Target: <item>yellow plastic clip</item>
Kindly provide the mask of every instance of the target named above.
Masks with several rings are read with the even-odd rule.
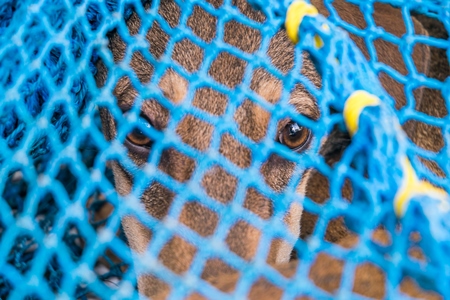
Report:
[[[446,211],[450,210],[450,205],[447,193],[442,189],[438,188],[434,186],[428,182],[421,180],[419,180],[409,160],[405,157],[403,160],[403,174],[404,178],[402,183],[394,198],[394,210],[397,217],[403,217],[406,211],[408,204],[413,197],[423,195],[427,195],[436,199],[442,203],[438,206],[441,210]]]
[[[450,204],[448,195],[444,190],[434,186],[428,182],[421,180],[419,180],[408,158],[405,156],[402,161],[403,177],[403,181],[394,198],[394,210],[397,217],[402,217],[406,211],[408,204],[413,197],[423,195],[427,195],[440,201],[439,209],[446,212],[450,211]],[[363,90],[358,90],[351,94],[345,104],[343,114],[345,123],[350,135],[354,135],[358,129],[359,125],[359,117],[364,108],[368,106],[376,106],[380,105],[380,100],[375,96]],[[402,130],[399,124],[397,129]]]
[[[359,125],[359,118],[362,111],[365,107],[370,106],[379,106],[380,102],[379,98],[367,92],[362,90],[354,91],[346,101],[344,108],[343,115],[346,126],[348,131],[349,131],[350,135],[354,135],[358,129]]]
[[[318,14],[318,11],[313,5],[309,4],[302,0],[299,0],[292,2],[287,11],[285,24],[286,30],[288,36],[295,44],[299,42],[298,33],[299,27],[304,17],[308,15],[310,16],[314,16]],[[315,44],[318,44],[317,40]]]

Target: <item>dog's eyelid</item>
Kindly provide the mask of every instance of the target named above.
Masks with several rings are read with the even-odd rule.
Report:
[[[293,119],[289,117],[285,117],[287,118],[281,119],[278,123],[277,132],[278,132],[284,128],[287,124],[291,123],[295,123],[299,125],[301,127],[303,127],[307,129],[311,129],[302,122],[298,122]],[[307,115],[303,114],[302,116],[310,120],[314,120],[314,119]]]
[[[138,120],[138,124],[142,125],[144,127],[149,129],[150,128],[154,127],[153,125],[145,116],[141,115],[140,116]]]
[[[146,113],[141,110],[139,114],[139,118],[138,122],[143,124],[144,126],[148,128],[152,127],[154,128],[158,128],[156,122],[149,117]],[[125,117],[125,119],[127,115],[133,107],[132,105],[121,105],[119,106],[123,113],[123,117]]]

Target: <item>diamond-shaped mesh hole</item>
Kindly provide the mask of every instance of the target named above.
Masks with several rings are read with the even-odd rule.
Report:
[[[63,6],[44,5],[43,10],[48,16],[52,16],[49,18],[49,22],[53,29],[57,31],[61,30],[62,28],[65,24],[65,22],[69,16],[68,15],[67,7]]]
[[[98,26],[103,20],[103,15],[101,14],[96,14],[96,18],[89,19],[89,23],[91,24],[91,28],[94,30],[96,30]],[[89,3],[88,7],[88,11],[90,11],[92,12],[100,10],[101,8],[102,3]]]
[[[87,203],[87,208],[90,214],[89,221],[92,226],[98,231],[99,229],[104,227],[110,217],[115,213],[115,209],[113,205],[106,199],[105,195],[99,192],[94,192],[89,199]]]
[[[209,113],[216,116],[219,116],[224,114],[226,110],[229,101],[227,95],[219,92],[211,88],[198,88],[196,90],[192,105]],[[214,99],[214,101],[204,101],[204,99]]]
[[[245,16],[256,22],[261,23],[263,23],[266,19],[266,17],[262,11],[256,10],[247,2],[243,2],[238,5],[237,7],[238,11],[242,14],[245,14]],[[250,13],[249,15],[248,11],[252,11],[251,15]],[[236,2],[233,3],[237,3],[237,0]]]
[[[281,94],[282,90],[282,85],[281,81],[271,74],[271,72],[266,69],[261,67],[255,69],[252,76],[252,80],[250,86],[252,90],[265,100],[270,103],[277,103],[280,99]]]
[[[429,287],[425,286],[422,287],[418,282],[410,277],[406,276],[402,279],[402,280],[400,284],[400,291],[410,297],[417,299],[442,299],[442,295],[439,294],[434,291],[432,291]],[[421,278],[421,283],[427,282],[433,285],[433,284],[429,279],[425,279]]]
[[[364,38],[359,35],[353,34],[354,33],[349,33],[349,35],[353,41],[357,44],[362,53],[366,59],[366,60],[370,60],[370,55],[369,55],[367,46],[365,42]]]
[[[80,284],[77,288],[77,290],[75,294],[76,295],[76,299],[88,300],[95,300],[104,299],[104,297],[101,297],[96,293],[88,289],[88,285],[86,284]]]
[[[14,148],[19,144],[23,137],[24,133],[24,129],[26,126],[24,122],[18,117],[15,107],[11,105],[3,105],[2,109],[0,113],[0,137],[3,138],[9,147],[10,148]]]
[[[441,166],[438,162],[440,161],[436,160],[426,159],[422,157],[419,157],[419,159],[424,166],[433,173],[439,177],[444,178],[446,177],[444,170],[445,166]]]
[[[319,253],[309,271],[309,276],[310,278],[316,286],[330,293],[335,293],[339,288],[341,283],[342,275],[344,268],[344,261],[323,253]]]
[[[418,141],[418,145],[423,148],[434,152],[439,152],[445,145],[443,138],[443,135],[442,128],[425,123],[426,122],[417,121],[417,131],[422,132],[424,133],[422,134],[421,134],[417,137],[424,139],[425,134],[429,136],[435,136],[436,138],[437,139],[432,142],[434,143],[427,142],[426,140],[422,141],[423,142]]]
[[[204,9],[197,5],[195,5],[192,13],[188,20],[187,24],[191,29],[193,33],[206,42],[211,42],[215,38],[216,34],[217,22],[217,18],[204,10]],[[198,20],[202,20],[203,24],[199,27]]]
[[[13,284],[8,280],[4,276],[0,275],[0,297],[3,299],[7,299],[8,295],[9,297],[10,292],[13,288]]]
[[[395,99],[395,109],[399,110],[400,109],[405,106],[407,102],[404,90],[404,85],[400,83],[387,73],[383,71],[381,71],[378,75],[381,83],[383,87],[387,90],[389,95],[394,99]]]
[[[241,168],[247,168],[250,166],[252,159],[252,153],[250,149],[242,144],[229,133],[224,133],[221,137],[219,152],[234,164]]]
[[[180,137],[183,142],[199,150],[204,151],[208,149],[210,145],[214,127],[210,124],[202,120],[191,115],[187,115],[178,124],[176,132]]]
[[[135,51],[132,56],[130,64],[137,77],[143,85],[144,84],[149,83],[153,74],[154,68],[147,60],[144,56],[141,51]]]
[[[4,71],[4,76],[0,76],[0,84],[6,89],[10,88],[14,83],[16,83],[18,78],[21,74],[17,71],[23,63],[21,57],[16,55],[17,48],[13,48],[4,51],[6,52],[3,54],[3,59],[0,60],[0,69]]]
[[[222,51],[212,63],[209,70],[209,74],[216,82],[224,85],[230,88],[234,88],[241,83],[244,76],[245,67],[248,63],[233,55],[228,52]],[[232,69],[233,76],[232,77],[228,75],[229,72],[223,69],[225,66]]]
[[[72,172],[69,165],[61,165],[59,169],[59,171],[56,177],[57,180],[61,182],[66,191],[68,196],[72,199],[77,188],[78,184],[78,180],[77,178]]]
[[[178,235],[174,235],[164,246],[161,250],[159,254],[158,259],[168,268],[177,274],[182,274],[188,271],[191,265],[197,251],[196,247]],[[182,260],[178,261],[173,261],[175,251],[179,251],[179,249],[183,249],[184,256]]]
[[[52,76],[51,80],[53,81],[55,85],[60,87],[63,83],[65,78],[69,75],[69,71],[67,67],[67,63],[64,60],[62,54],[64,51],[59,47],[53,47],[46,56],[44,60],[44,64],[49,72]]]
[[[231,202],[234,198],[238,182],[237,178],[227,172],[222,168],[218,166],[214,166],[204,174],[202,181],[202,185],[207,195],[222,203],[227,203]]]
[[[217,226],[219,219],[219,217],[217,213],[200,204],[197,202],[187,202],[183,207],[182,211],[180,215],[180,222],[189,227],[196,232],[202,236],[209,236],[213,235]],[[203,217],[203,222],[198,222],[195,218],[200,215],[204,216]]]
[[[51,123],[60,134],[59,137],[61,142],[65,142],[67,139],[69,135],[71,128],[71,124],[68,116],[67,109],[65,105],[59,104],[61,105],[55,105],[53,108],[53,114],[51,118]]]
[[[256,281],[256,282],[252,287],[250,290],[248,295],[249,299],[256,299],[260,296],[263,289],[262,287],[264,286],[264,288],[270,289],[271,294],[269,295],[275,299],[281,299],[283,292],[282,288],[278,287],[277,285],[272,283],[268,280],[263,277]]]
[[[385,294],[386,292],[385,288],[386,276],[384,271],[378,266],[372,263],[363,263],[358,265],[355,271],[354,278],[353,292],[361,295],[367,297],[379,299],[385,298]],[[373,286],[377,287],[369,289],[366,287],[374,285]]]
[[[84,51],[85,48],[86,50],[86,44],[87,40],[86,35],[83,31],[83,27],[77,26],[77,24],[72,27],[71,36],[73,40],[77,40],[79,42],[77,43],[73,43],[72,45],[71,52],[72,56],[76,63],[77,62],[78,62],[83,55]]]
[[[339,16],[343,21],[347,23],[355,26],[361,29],[363,29],[367,27],[364,17],[363,13],[362,13],[359,5],[354,4],[343,1],[342,1],[337,5],[333,5],[333,8],[338,11]],[[352,15],[345,13],[343,13],[347,11],[351,11]],[[323,15],[327,16],[329,15],[328,11]]]
[[[124,275],[128,272],[130,266],[125,262],[111,250],[108,249],[97,259],[94,270],[100,280],[108,286],[112,288],[117,288]]]
[[[257,247],[259,243],[261,232],[256,228],[245,221],[239,219],[234,225],[230,227],[229,232],[226,239],[227,244],[230,250],[239,256],[248,261],[250,261],[256,255]],[[244,243],[235,242],[235,241],[246,240],[248,242]]]
[[[188,82],[185,78],[175,71],[171,69],[168,69],[161,78],[161,79],[158,85],[160,88],[165,98],[175,104],[179,104],[186,99],[187,92],[188,86]],[[168,122],[166,115],[170,115],[170,107],[168,111],[165,107],[163,103],[156,102],[157,107],[153,107],[149,106],[153,109],[153,115],[157,110],[160,115],[158,122],[159,128],[164,128]],[[203,101],[205,99],[200,99]]]
[[[295,170],[296,164],[292,161],[285,158],[277,154],[271,154],[264,164],[260,167],[260,173],[265,182],[273,191],[281,193],[281,192],[285,191],[289,184],[289,181]]]
[[[383,39],[376,39],[373,43],[377,51],[378,57],[378,61],[387,65],[391,67],[398,72],[404,76],[408,73],[404,62],[402,58],[402,55],[399,50],[397,45],[390,43]],[[388,47],[390,55],[389,57],[382,56],[383,47]]]
[[[234,118],[239,127],[239,130],[246,136],[255,142],[259,142],[266,137],[267,132],[267,128],[271,117],[271,114],[264,109],[259,105],[249,100],[245,100],[238,108],[235,113]]]
[[[38,17],[34,16],[32,23],[28,28],[30,29],[25,32],[22,38],[23,43],[22,47],[26,48],[28,53],[31,55],[30,60],[37,58],[40,52],[44,48],[40,45],[45,45],[49,37],[48,33],[44,30],[43,26],[40,26],[41,22]]]
[[[222,260],[218,258],[211,258],[206,261],[201,277],[202,279],[207,280],[214,286],[224,292],[228,293],[234,291],[237,283],[241,275],[239,271],[232,267]],[[220,273],[223,277],[225,273],[228,279],[226,284],[227,285],[223,286],[218,282],[211,279],[217,278]]]
[[[61,286],[62,281],[64,273],[58,261],[56,256],[53,256],[49,262],[47,266],[45,271],[44,276],[53,292],[58,293]]]
[[[306,240],[313,232],[316,225],[318,219],[318,215],[310,212],[304,209],[302,213],[301,221],[301,225],[300,228],[301,228],[300,237],[301,239]]]
[[[262,37],[260,31],[251,27],[245,25],[234,20],[226,23],[225,26],[224,42],[229,44],[245,52],[249,53],[253,53],[259,49]],[[243,33],[245,33],[245,37],[252,40],[251,42],[242,42]]]
[[[344,180],[344,184],[341,190],[341,195],[342,199],[349,201],[347,202],[352,202],[353,200],[353,186],[352,181],[348,178],[347,178]]]
[[[82,236],[80,231],[75,224],[71,223],[70,222],[67,226],[64,236],[62,240],[63,242],[67,247],[69,251],[69,253],[71,257],[74,261],[79,261],[84,252],[84,248],[86,244],[86,239]]]
[[[23,211],[23,207],[25,199],[27,195],[29,184],[25,179],[21,170],[17,170],[9,172],[2,194],[2,197],[10,207],[14,215]]]
[[[442,22],[443,20],[432,16],[428,16],[424,14],[420,14],[413,11],[412,16],[422,23],[427,30],[430,37],[442,38],[447,39],[448,37],[448,33],[445,26],[444,26]]]
[[[379,228],[374,230],[371,238],[374,243],[379,245],[385,247],[392,245],[392,238],[391,234],[387,230],[382,227]]]
[[[374,8],[379,12],[375,14],[374,13],[373,18],[377,26],[381,27],[388,32],[400,38],[406,31],[404,21],[395,24],[398,26],[389,26],[389,31],[386,27],[387,23],[385,19],[387,16],[387,12],[391,12],[391,18],[398,18],[399,20],[403,20],[402,13],[400,9],[394,8],[390,5],[386,3],[375,3]]]
[[[446,117],[448,114],[448,108],[446,102],[443,97],[443,95],[441,91],[437,89],[433,89],[425,87],[421,87],[413,91],[416,99],[419,99],[419,96],[421,96],[425,99],[427,99],[427,102],[421,101],[416,101],[416,105],[415,109],[433,117],[440,118]]]
[[[204,56],[204,49],[195,44],[188,39],[183,39],[175,44],[172,54],[172,59],[182,66],[186,71],[192,73],[197,71],[200,69]],[[193,59],[186,59],[186,53],[192,54]]]
[[[429,257],[428,259],[427,257],[421,248],[417,246],[411,246],[408,250],[408,255],[410,259],[418,261],[424,263],[429,263],[430,261]]]
[[[272,216],[273,212],[273,202],[269,199],[263,195],[254,188],[248,188],[246,194],[243,206],[247,209],[261,218],[267,220]]]
[[[53,194],[47,193],[42,196],[39,202],[35,217],[35,219],[43,231],[47,233],[50,232],[54,224],[55,218],[59,211],[59,208],[55,200]]]
[[[100,150],[95,143],[93,138],[88,134],[80,141],[78,150],[81,156],[81,158],[82,162],[87,169],[91,170],[94,165],[95,161],[99,158],[98,157]],[[110,171],[105,171],[105,173]],[[109,175],[105,177],[108,178]]]
[[[161,57],[165,52],[170,37],[166,32],[161,29],[161,25],[156,21],[154,21],[152,25],[147,34],[147,37],[149,41],[150,48],[150,52],[156,59],[160,59]]]
[[[8,259],[7,260],[9,264],[16,268],[19,272],[23,274],[30,269],[33,262],[35,251],[38,246],[34,240],[30,235],[21,235],[16,238],[10,251],[8,255]]]
[[[164,150],[162,154],[159,166],[158,165],[159,169],[178,181],[183,182],[187,181],[192,175],[195,169],[197,164],[196,160],[188,156],[173,148]]]
[[[330,242],[335,243],[339,241],[348,234],[348,230],[344,223],[343,217],[337,217],[330,220],[327,225],[325,235],[325,240],[329,241]]]

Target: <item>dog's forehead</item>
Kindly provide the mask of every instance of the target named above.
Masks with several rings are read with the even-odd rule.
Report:
[[[233,92],[225,94],[213,88],[203,87],[195,90],[192,99],[192,105],[215,116],[220,116],[224,114],[230,101],[234,101],[233,97],[243,96]],[[168,69],[159,82],[158,86],[165,98],[175,104],[180,104],[188,99],[189,82],[175,71]],[[282,82],[267,74],[256,69],[253,75],[251,89],[263,99],[272,104],[276,103],[280,100],[283,89]],[[312,119],[318,119],[320,114],[315,100],[301,84],[297,84],[291,92],[289,101],[295,111]],[[242,123],[244,119],[250,120],[254,120],[254,123],[264,127],[268,124],[270,114],[257,104],[252,102],[246,98],[238,107],[235,114],[235,119],[238,123]],[[126,108],[131,108],[139,95],[128,77],[123,77],[118,82],[114,90],[114,93],[118,100],[119,106]],[[144,114],[154,116],[163,116],[167,119],[169,112],[161,105],[156,101],[152,99],[145,99],[141,108]],[[310,76],[312,81],[320,84],[320,78],[311,72]],[[230,74],[224,73],[224,75],[233,76],[233,73]],[[163,128],[166,123],[164,121]]]
[[[261,128],[267,128],[271,115],[257,104],[249,104],[246,99],[243,103],[242,94],[236,93],[236,87],[242,83],[249,62],[221,49],[216,58],[211,62],[207,75],[216,82],[232,91],[226,94],[220,92],[213,87],[205,87],[196,89],[192,96],[192,104],[204,111],[217,116],[224,114],[230,101],[239,100],[241,103],[234,116],[241,129],[250,137],[257,140],[261,138]],[[259,49],[261,42],[261,33],[257,30],[233,20],[224,24],[224,42],[244,52],[251,54]],[[204,60],[205,54],[204,50],[188,39],[183,39],[175,43],[171,53],[165,53],[189,73],[193,74],[199,70]],[[267,54],[273,66],[285,74],[292,70],[294,63],[295,50],[284,31],[279,31],[271,40]],[[262,98],[273,104],[279,101],[284,88],[281,81],[272,75],[270,71],[260,67],[253,70],[251,76],[250,89]],[[190,82],[189,78],[185,78],[172,69],[167,69],[156,83],[165,97],[176,104],[186,100]],[[209,44],[215,37],[217,32],[217,19],[199,6],[195,6],[192,13],[188,19],[187,24],[196,35]],[[293,90],[289,91],[291,95],[290,100],[294,110],[313,119],[317,119],[319,115],[318,109],[314,99],[301,85],[297,85]],[[158,23],[154,22],[146,35],[150,45],[149,51],[157,60],[167,51],[166,47],[172,38],[163,31]],[[143,56],[140,52],[135,52],[132,57],[130,65],[141,82],[149,82],[152,78],[154,67]],[[120,105],[131,106],[138,94],[131,84],[130,79],[126,77],[119,80],[114,91]],[[158,12],[172,28],[177,28],[182,13],[174,1],[162,1],[159,8]],[[233,4],[250,19],[259,22],[264,22],[264,16],[250,7],[246,1],[234,0]],[[121,60],[127,46],[117,32],[112,36],[110,47],[116,61]],[[142,109],[144,114],[161,115],[168,115],[168,111],[151,101],[149,105],[144,103]],[[317,85],[320,80],[311,63],[305,59],[302,73]],[[137,14],[133,14],[127,23],[131,33],[137,33],[142,23]],[[222,1],[214,0],[208,1],[216,8],[220,6]],[[179,126],[191,126],[190,121]],[[188,132],[195,134],[191,127]]]

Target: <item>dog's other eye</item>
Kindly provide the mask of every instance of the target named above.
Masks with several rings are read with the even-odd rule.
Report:
[[[311,139],[311,132],[308,128],[303,127],[296,123],[291,121],[286,124],[279,132],[278,137],[278,141],[293,150],[299,152],[303,150],[308,146]]]
[[[142,127],[147,128],[151,128],[152,126],[149,122],[141,117],[138,122],[139,125],[132,130],[127,136],[127,141],[128,141],[134,145],[140,147],[144,147],[148,148],[152,145],[152,140],[144,133],[142,129],[139,129]]]

